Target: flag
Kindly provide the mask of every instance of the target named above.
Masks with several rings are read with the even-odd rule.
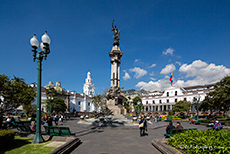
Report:
[[[173,84],[173,74],[172,72],[170,77],[171,87]]]

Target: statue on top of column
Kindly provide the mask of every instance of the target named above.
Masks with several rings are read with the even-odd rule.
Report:
[[[119,40],[120,29],[119,31],[116,27],[116,25],[114,25],[114,20],[113,18],[112,27],[113,29],[110,31],[114,31],[113,39],[115,40],[113,43],[114,47],[115,45],[119,46],[120,45]]]

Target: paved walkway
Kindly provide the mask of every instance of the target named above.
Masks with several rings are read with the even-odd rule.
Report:
[[[139,134],[139,130],[138,126],[128,127],[107,127],[93,126],[81,125],[77,124],[77,119],[73,120],[64,122],[64,126],[69,126],[72,133],[73,131],[76,135],[83,143],[70,154],[129,154],[145,154],[150,153],[157,154],[161,153],[151,145],[151,140],[158,138],[163,138],[163,134],[165,133],[166,125],[169,123],[163,122],[157,122],[159,123],[152,122],[152,125],[148,125],[149,129],[148,130],[148,136],[140,137]],[[197,128],[201,130],[207,129],[207,127],[202,125],[191,125],[186,122],[181,122],[184,128]],[[176,123],[173,124],[176,125]]]

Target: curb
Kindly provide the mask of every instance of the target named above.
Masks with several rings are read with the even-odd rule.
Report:
[[[154,139],[154,141],[153,139],[151,143],[152,145],[153,146],[159,151],[163,154],[181,154],[168,146],[166,144],[162,143],[161,139]]]
[[[61,146],[54,150],[49,153],[50,154],[68,154],[72,151],[82,143],[79,138],[75,138],[67,142]]]

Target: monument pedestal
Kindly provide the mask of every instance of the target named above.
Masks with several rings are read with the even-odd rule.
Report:
[[[127,111],[126,110],[123,106],[124,105],[118,104],[118,101],[114,99],[110,99],[108,100],[107,101],[107,105],[108,109],[112,111],[114,115],[120,115],[118,114],[126,115]]]

